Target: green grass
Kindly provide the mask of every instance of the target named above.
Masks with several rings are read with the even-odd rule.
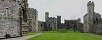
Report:
[[[30,38],[29,40],[102,40],[102,38],[98,38],[93,36],[85,35],[88,33],[83,33],[71,31],[69,31],[62,33],[64,32],[54,31],[49,31],[51,32],[46,32],[43,34],[34,38]]]

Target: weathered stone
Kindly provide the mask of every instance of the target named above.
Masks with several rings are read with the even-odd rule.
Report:
[[[19,14],[20,16],[19,11],[19,5],[15,2],[17,1],[11,0],[0,0],[0,32],[3,34],[0,35],[0,39],[2,35],[3,37],[8,34],[11,36],[9,37],[13,37],[20,36],[20,23]],[[2,29],[2,33],[1,31]]]
[[[94,11],[94,2],[92,1],[93,2],[89,1],[87,4],[87,13],[88,14],[84,15],[84,30],[83,28],[84,32],[92,32],[100,34],[102,34],[102,25],[101,27],[102,23],[102,19],[100,14],[95,12]]]
[[[28,0],[17,0],[15,1],[19,4],[20,8],[19,7],[20,11],[19,10],[20,14],[19,17],[20,15],[20,19],[21,29],[20,29],[22,33],[21,35],[23,36],[27,35],[29,31],[28,30],[28,29],[27,16],[28,6],[28,2],[27,4]]]
[[[33,32],[38,31],[38,11],[36,9],[30,8],[28,9],[27,18],[29,27],[29,31]]]

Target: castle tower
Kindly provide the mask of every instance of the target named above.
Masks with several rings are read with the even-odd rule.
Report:
[[[94,2],[92,1],[93,2],[89,1],[87,5],[88,9],[88,13],[89,17],[88,22],[89,20],[89,31],[92,32],[93,26],[93,22],[94,10]]]
[[[89,1],[87,4],[87,13],[84,17],[84,32],[92,32],[93,28],[93,24],[94,12],[94,2],[93,1]]]
[[[45,12],[45,19],[46,27],[47,29],[45,30],[48,30],[50,25],[49,24],[49,12]]]
[[[57,28],[60,29],[61,29],[61,16],[57,16]]]

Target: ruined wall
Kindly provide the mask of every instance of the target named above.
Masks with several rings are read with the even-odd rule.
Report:
[[[27,15],[27,19],[29,27],[29,31],[35,32],[33,31],[38,31],[38,13],[36,9],[30,8],[29,7]]]

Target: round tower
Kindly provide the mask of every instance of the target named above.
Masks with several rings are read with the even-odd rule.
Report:
[[[88,25],[89,29],[89,32],[92,32],[93,27],[93,23],[94,11],[94,2],[93,1],[89,1],[87,4],[87,7],[88,19],[87,18],[89,25],[88,23],[89,27]]]

